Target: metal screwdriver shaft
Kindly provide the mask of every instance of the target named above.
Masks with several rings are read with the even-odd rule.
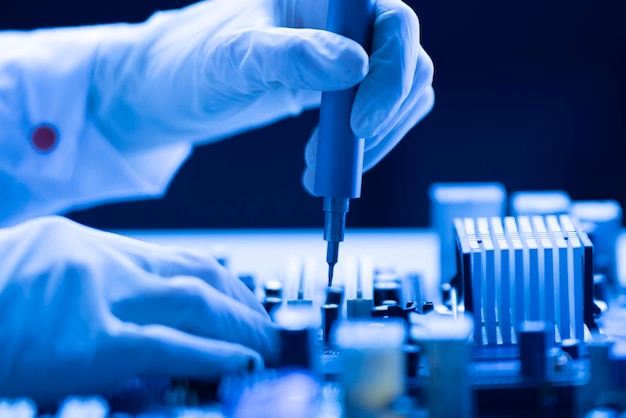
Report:
[[[349,198],[338,198],[326,197],[324,200],[325,222],[324,231],[324,238],[327,242],[327,262],[329,267],[328,282],[328,287],[332,286],[334,267],[338,261],[339,244],[344,238],[346,214],[349,209]]]

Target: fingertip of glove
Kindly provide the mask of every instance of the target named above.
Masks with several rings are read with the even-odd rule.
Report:
[[[313,44],[313,49],[309,52],[313,55],[317,55],[317,61],[319,68],[315,69],[313,65],[311,69],[317,71],[320,76],[320,83],[319,90],[328,91],[345,89],[353,86],[362,81],[367,75],[369,71],[369,57],[365,50],[356,42],[348,38],[333,33],[322,31],[316,31],[317,36],[309,38],[314,39]]]
[[[265,365],[263,360],[260,355],[258,356],[252,356],[248,357],[245,370],[248,372],[253,372],[263,370]]]
[[[352,62],[347,59],[345,64],[347,71],[345,72],[353,78],[350,82],[358,83],[365,79],[368,74],[369,70],[369,57],[365,50],[359,45],[351,41],[353,47],[349,50],[352,56],[351,58]]]

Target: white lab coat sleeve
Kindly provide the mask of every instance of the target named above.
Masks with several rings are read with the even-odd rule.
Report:
[[[0,226],[7,226],[35,216],[60,213],[73,209],[141,197],[162,195],[178,169],[190,154],[193,146],[189,143],[179,143],[138,151],[129,152],[116,149],[96,125],[89,114],[89,96],[98,44],[110,37],[133,36],[132,25],[121,24],[22,32],[0,32]],[[32,141],[33,132],[42,125],[53,126],[57,133],[56,144],[50,151],[40,151]]]

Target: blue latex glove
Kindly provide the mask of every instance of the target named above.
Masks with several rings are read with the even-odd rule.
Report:
[[[170,247],[162,247],[91,229],[57,217],[37,219],[12,228],[0,229],[0,360],[0,397],[28,396],[41,403],[47,403],[69,394],[103,393],[113,390],[130,378],[140,376],[189,377],[212,380],[224,373],[263,366],[263,357],[270,361],[274,360],[276,346],[274,330],[266,313],[250,291],[213,259],[193,251]]]
[[[371,60],[357,43],[325,30],[328,0],[209,0],[178,10],[161,12],[140,24],[122,24],[0,33],[0,191],[4,199],[0,209],[0,225],[10,225],[33,217],[124,199],[161,195],[195,144],[214,141],[297,114],[320,105],[321,91],[344,89],[362,81],[353,107],[352,126],[356,134],[366,138],[365,169],[375,165],[433,105],[432,63],[419,44],[419,22],[411,9],[399,0],[378,0]],[[31,137],[42,124],[53,126],[58,134],[54,147],[43,153],[33,145]],[[315,163],[316,139],[314,135],[307,149],[305,185],[311,189]]]
[[[433,106],[433,63],[420,44],[420,30],[417,16],[407,5],[398,0],[378,0],[371,57],[355,42],[325,30],[328,2],[323,0],[215,0],[198,3],[181,10],[158,13],[143,25],[120,28],[120,34],[102,43],[96,63],[91,103],[98,126],[119,149],[130,150],[178,141],[209,142],[289,116],[319,105],[322,91],[345,89],[361,82],[354,104],[351,122],[354,133],[366,139],[365,169],[369,169],[387,154],[400,140]],[[307,170],[304,177],[305,186],[311,191],[314,176],[316,140],[315,134],[306,150]]]

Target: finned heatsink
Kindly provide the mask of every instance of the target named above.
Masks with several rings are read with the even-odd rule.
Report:
[[[570,338],[585,339],[586,329],[594,327],[593,278],[593,247],[586,233],[579,228],[569,215],[493,218],[467,218],[454,220],[457,245],[457,262],[459,294],[466,311],[472,312],[474,319],[474,341],[479,344],[516,344],[516,327],[524,321],[544,321],[555,325],[555,341]]]

